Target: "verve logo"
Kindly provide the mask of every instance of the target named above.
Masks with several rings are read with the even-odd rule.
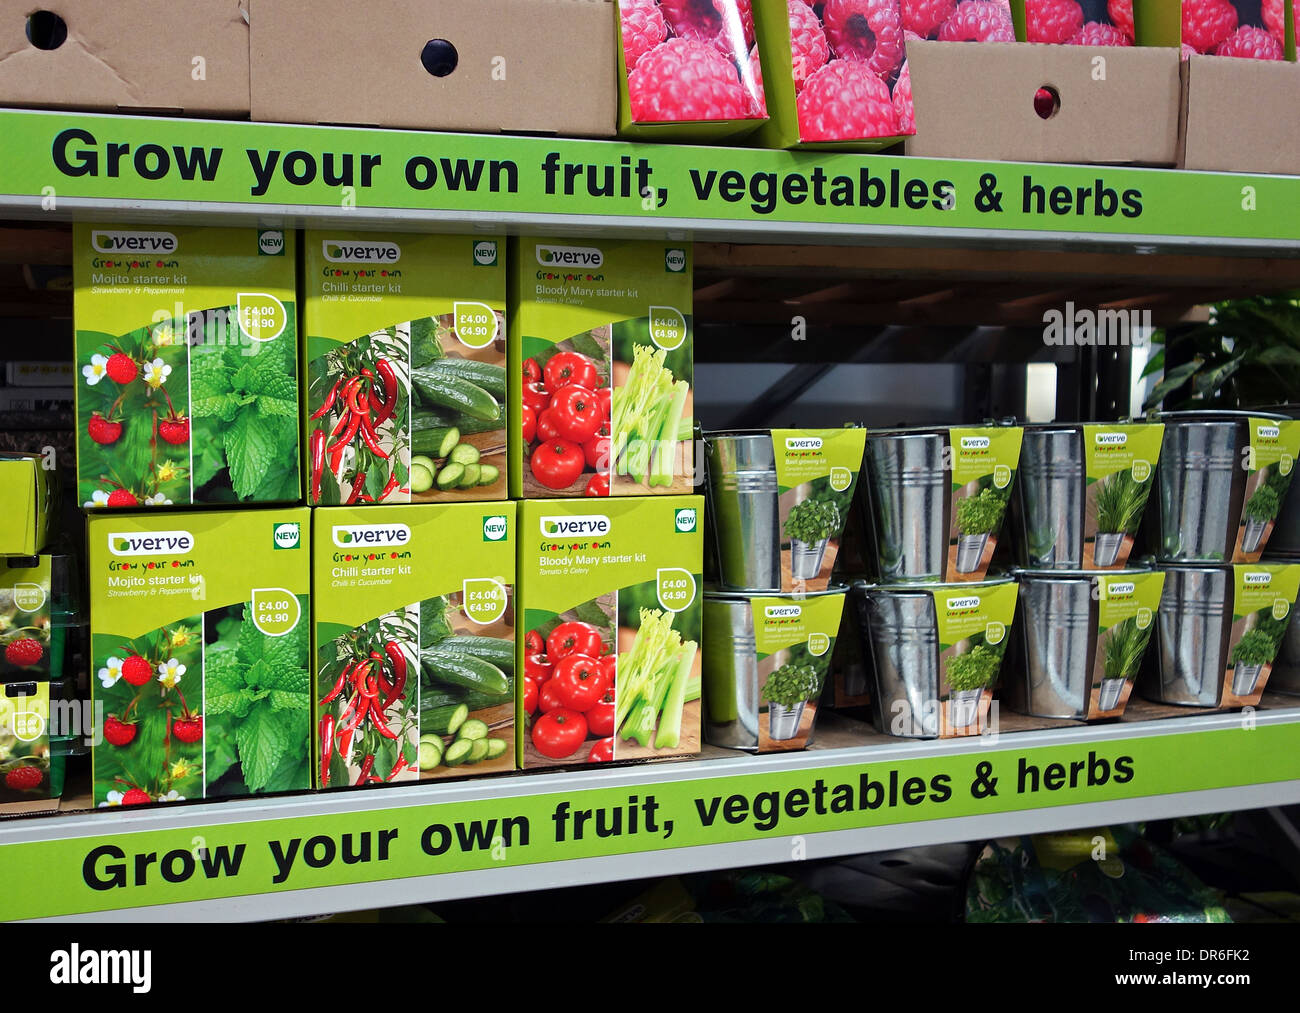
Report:
[[[409,543],[411,535],[408,525],[398,523],[391,523],[386,525],[369,524],[339,525],[332,526],[332,536],[334,544],[341,548],[356,548],[364,546],[384,547],[405,545]]]
[[[389,242],[364,244],[338,240],[323,240],[322,245],[322,252],[326,260],[333,263],[376,263],[389,264],[397,262],[401,256],[401,249],[397,244]]]
[[[545,267],[566,266],[597,268],[603,266],[603,253],[598,248],[539,244],[535,248],[535,255],[538,263]]]
[[[155,253],[173,253],[178,249],[179,243],[177,237],[169,232],[155,232],[104,230],[93,230],[92,235],[92,247],[98,252],[108,254],[126,252]]]
[[[582,516],[544,516],[540,518],[540,530],[545,537],[558,537],[584,535],[607,535],[611,529],[611,520],[605,515],[584,515]]]
[[[129,556],[150,555],[158,553],[188,553],[194,548],[194,537],[190,532],[183,530],[148,532],[110,532],[107,537],[109,550],[116,556]]]

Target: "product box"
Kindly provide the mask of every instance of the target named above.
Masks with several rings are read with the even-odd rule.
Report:
[[[92,698],[103,731],[92,748],[94,803],[100,807],[305,790],[311,787],[310,577],[310,512],[305,506],[258,510],[92,514],[88,519]]]
[[[515,770],[515,616],[516,516],[513,502],[323,509],[313,513],[314,632],[316,721],[315,786],[341,787]]]
[[[619,99],[618,130],[620,136],[666,140],[714,141],[748,135],[767,118],[759,53],[755,46],[755,17],[750,0],[619,0],[619,25],[617,54]]]
[[[1257,562],[1267,546],[1283,502],[1291,486],[1296,461],[1300,454],[1300,420],[1280,421],[1275,419],[1251,417],[1249,421],[1250,431],[1250,445],[1243,464],[1249,473],[1239,515],[1236,520],[1232,562]]]
[[[1134,539],[1153,485],[1151,478],[1158,460],[1165,428],[1161,423],[1149,424],[1111,425],[1090,424],[1083,427],[1085,460],[1084,547],[1084,569],[1123,569],[1132,553]]]
[[[52,755],[50,727],[50,682],[41,680],[0,683],[0,815],[57,810],[61,787],[61,759]],[[0,610],[4,607],[3,591],[0,591]]]
[[[1288,0],[1265,0],[1261,3],[1202,0],[1199,4],[1183,3],[1182,54],[1183,99],[1179,166],[1193,170],[1269,173],[1293,175],[1300,172],[1300,66],[1296,62],[1296,7]]]
[[[1097,644],[1093,660],[1087,710],[1087,719],[1119,717],[1125,709],[1154,628],[1154,617],[1159,608],[1165,576],[1162,572],[1152,571],[1115,577],[1099,576],[1096,581],[1097,597]]]
[[[78,225],[74,225],[74,304],[76,355],[78,498],[87,508],[281,503],[301,501],[294,232],[278,230]]]
[[[505,251],[503,241],[461,236],[359,233],[329,230],[304,232],[306,279],[304,374],[307,386],[304,436],[308,500],[312,506],[502,499],[507,495],[506,458]]]
[[[0,527],[0,555],[32,556],[43,549],[49,537],[52,520],[57,514],[58,473],[51,460],[43,455],[0,451],[0,517],[5,521]]]
[[[1233,566],[1232,623],[1229,638],[1227,665],[1223,673],[1220,707],[1257,706],[1265,689],[1300,591],[1300,564],[1261,564],[1255,563]]]
[[[693,400],[692,250],[690,244],[638,241],[547,239],[522,236],[511,243],[509,373],[511,427],[510,432],[510,494],[515,497],[612,496],[689,493],[694,489]]]
[[[628,498],[619,500],[526,500],[519,508],[519,589],[523,615],[516,668],[526,674],[517,697],[517,750],[522,768],[687,756],[700,752],[702,496]]]
[[[891,146],[915,130],[909,72],[905,50],[905,22],[942,5],[902,3],[895,0],[831,0],[815,8],[801,0],[754,0],[757,47],[753,66],[764,90],[769,118],[759,129],[756,140],[766,147],[804,147],[872,151]]]
[[[471,4],[431,0],[416,5],[402,0],[370,0],[363,4],[334,0],[252,0],[251,65],[252,119],[257,121],[340,124],[452,131],[549,133],[564,136],[612,137],[616,118],[615,59],[610,40],[615,34],[613,0],[476,0]]]
[[[107,5],[99,0],[50,0],[44,3],[6,4],[4,35],[0,37],[0,105],[116,112],[245,118],[249,111],[249,31],[246,0],[128,0]]]
[[[729,592],[705,592],[704,609],[703,691],[706,740],[715,745],[761,753],[805,749],[812,741],[819,707],[844,613],[845,591],[841,589],[809,594],[768,596]]]
[[[1006,17],[991,11],[992,0],[962,0],[943,23],[919,41],[908,41],[909,74],[916,119],[916,136],[906,142],[908,155],[1038,162],[1173,165],[1178,155],[1178,27],[1175,19],[1162,15],[1159,5],[1139,1],[1134,13],[1100,0],[1017,0],[1000,4]],[[1119,208],[1102,202],[1099,196],[1096,214],[1115,214]],[[1007,45],[1016,38],[1049,45]],[[1013,14],[1018,31],[1012,38],[1006,31]],[[988,43],[974,46],[951,45],[958,40]],[[1085,213],[1074,207],[1060,213]]]
[[[52,557],[45,556],[11,557],[0,561],[0,645],[4,646],[0,658],[0,682],[36,680],[48,681],[53,673],[62,676],[61,638],[58,660],[54,659],[54,631],[52,627]]]

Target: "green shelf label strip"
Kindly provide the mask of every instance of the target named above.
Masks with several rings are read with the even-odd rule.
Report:
[[[502,868],[965,817],[1300,780],[1300,721],[1132,738],[1106,737],[1076,743],[862,763],[507,796],[511,781],[499,781],[503,797],[367,809],[379,795],[355,795],[358,810],[137,832],[110,816],[95,821],[103,830],[90,836],[0,845],[0,867],[9,870],[0,911],[5,919],[45,917]]]
[[[0,206],[31,214],[85,208],[88,201],[149,209],[150,203],[199,205],[217,213],[310,213],[318,217],[403,215],[414,219],[533,223],[573,218],[578,223],[640,228],[732,225],[762,234],[888,229],[1066,234],[1078,237],[1147,238],[1283,245],[1300,244],[1300,177],[1258,176],[1090,166],[1040,165],[492,135],[436,134],[422,132],[3,110],[0,117],[5,152],[0,161]]]

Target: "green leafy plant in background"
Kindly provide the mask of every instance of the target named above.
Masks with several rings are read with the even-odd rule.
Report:
[[[784,524],[783,531],[788,538],[796,539],[806,544],[814,544],[823,539],[839,534],[842,528],[843,521],[839,510],[833,503],[818,499],[809,498],[800,502],[791,509]]]
[[[1104,679],[1134,679],[1148,643],[1152,627],[1148,626],[1145,630],[1139,628],[1135,618],[1129,617],[1109,628],[1104,647]]]
[[[239,330],[235,308],[202,314],[205,321],[202,339],[190,349],[190,392],[193,421],[193,483],[197,502],[296,500],[300,494],[298,462],[298,395],[294,304],[287,303],[287,326],[278,340],[251,342]]]
[[[1151,358],[1142,376],[1166,373],[1144,401],[1144,411],[1155,408],[1175,394],[1165,409],[1226,408],[1292,401],[1300,389],[1300,298],[1293,296],[1256,296],[1213,304],[1208,322],[1176,331],[1172,336],[1157,330],[1152,342],[1163,346]],[[1189,357],[1182,364],[1166,370],[1166,363],[1175,350]]]
[[[764,686],[761,697],[765,701],[790,708],[817,696],[821,692],[822,674],[815,667],[809,664],[786,663],[772,672]]]
[[[207,728],[206,775],[209,795],[226,795],[310,789],[309,764],[311,705],[307,634],[308,599],[299,595],[300,620],[288,634],[269,637],[254,626],[250,604],[234,606],[223,615],[210,613],[208,621],[216,640],[207,644],[204,663]]]
[[[1275,488],[1266,482],[1260,484],[1244,508],[1244,516],[1248,519],[1260,522],[1266,522],[1276,518],[1280,508],[1281,500]]]
[[[1002,660],[1001,652],[982,644],[977,644],[968,652],[950,657],[948,661],[947,676],[950,687],[955,691],[966,691],[985,688],[996,680]]]
[[[1232,650],[1232,664],[1259,665],[1270,663],[1275,657],[1278,646],[1267,633],[1257,627],[1246,632]]]
[[[1254,629],[1264,633],[1272,642],[1274,646],[1274,657],[1283,640],[1292,618],[1290,611],[1281,619],[1275,618],[1269,610],[1260,615],[1259,619]]]
[[[1094,501],[1097,519],[1097,531],[1103,533],[1121,533],[1132,534],[1137,530],[1148,495],[1150,484],[1138,482],[1133,478],[1130,470],[1125,469],[1097,482]]]
[[[998,530],[1002,522],[1007,503],[1007,495],[989,486],[981,490],[977,496],[960,499],[957,504],[957,530],[964,535],[990,534]]]

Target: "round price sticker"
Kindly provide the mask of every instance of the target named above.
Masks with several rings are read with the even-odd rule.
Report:
[[[259,588],[252,591],[251,602],[254,626],[267,636],[282,636],[292,631],[296,626],[300,617],[301,608],[297,596],[284,588]]]
[[[673,307],[659,306],[650,306],[648,319],[649,335],[655,345],[669,352],[681,346],[687,336],[687,323],[683,314]]]
[[[660,603],[666,610],[676,613],[685,610],[695,600],[696,586],[694,575],[685,569],[677,568],[662,568],[657,571],[657,596]]]

